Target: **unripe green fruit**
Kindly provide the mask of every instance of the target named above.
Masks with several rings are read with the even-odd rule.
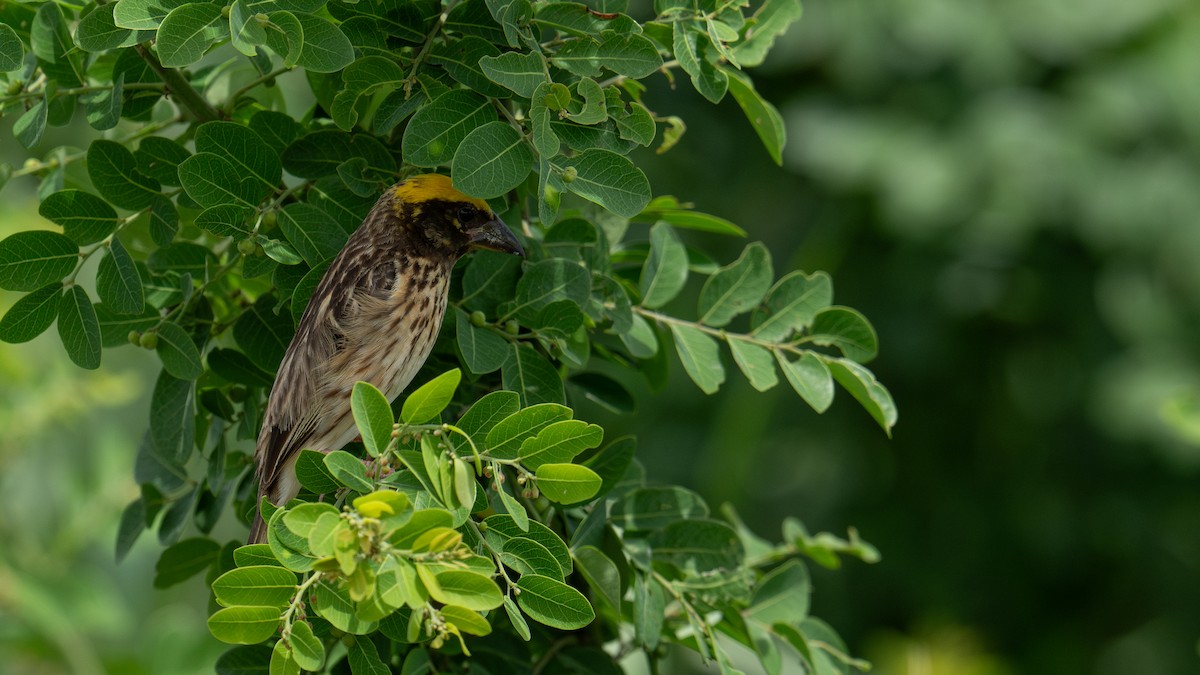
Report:
[[[139,343],[144,349],[155,349],[159,338],[155,332],[147,332],[141,335]]]
[[[470,320],[471,324],[475,326],[480,327],[484,326],[486,322],[486,317],[482,311],[477,310],[472,312],[470,316]]]
[[[505,325],[505,331],[510,335],[517,335],[519,331],[519,324],[514,320],[509,320]]]
[[[252,240],[247,239],[239,242],[238,245],[238,252],[245,256],[249,256],[254,254],[258,245]]]
[[[128,334],[127,338],[130,343],[134,345],[140,345],[141,333],[135,330],[131,330]]]
[[[277,222],[277,212],[273,211],[268,211],[263,214],[262,221],[263,226],[269,228],[275,226]]]
[[[570,166],[563,170],[562,178],[565,183],[571,183],[575,181],[578,175],[578,171],[576,167]]]

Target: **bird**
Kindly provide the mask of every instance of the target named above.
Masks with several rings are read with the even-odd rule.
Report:
[[[484,201],[459,192],[446,175],[434,173],[412,176],[387,189],[330,264],[313,293],[282,360],[267,402],[254,454],[258,492],[249,543],[265,543],[267,527],[260,510],[263,497],[280,507],[298,494],[300,486],[295,474],[295,463],[303,448],[332,453],[358,437],[350,406],[351,393],[356,382],[368,381],[392,401],[404,391],[425,361],[435,343],[446,308],[452,268],[470,249],[487,249],[524,257],[521,242]]]

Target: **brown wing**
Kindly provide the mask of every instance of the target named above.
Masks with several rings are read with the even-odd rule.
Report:
[[[345,326],[363,299],[387,297],[396,276],[396,262],[392,252],[381,246],[371,234],[378,229],[375,220],[385,217],[389,209],[380,209],[378,205],[333,261],[315,290],[300,321],[295,335],[285,354],[270,395],[255,453],[261,497],[276,480],[290,457],[308,444],[322,431],[319,427],[323,412],[318,395],[328,378],[326,365],[346,344]]]

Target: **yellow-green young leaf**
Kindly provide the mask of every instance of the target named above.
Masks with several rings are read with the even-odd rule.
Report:
[[[72,286],[62,297],[59,304],[57,326],[59,335],[70,359],[78,366],[87,369],[95,369],[99,367],[101,358],[101,340],[97,316],[94,308],[86,293],[78,286]]]
[[[751,309],[760,303],[770,287],[773,279],[773,270],[769,252],[760,241],[747,246],[737,260],[714,273],[703,286],[698,303],[699,322],[712,326],[724,326],[736,316]]]
[[[450,162],[462,141],[470,131],[494,119],[495,113],[487,99],[473,92],[465,90],[454,90],[441,95],[417,111],[406,128],[402,141],[402,151],[405,161],[416,166],[431,167]]]
[[[517,525],[523,532],[529,530],[529,516],[524,506],[505,490],[501,489],[498,493],[503,507],[503,513],[509,514]]]
[[[436,584],[425,584],[431,597],[445,604],[458,605],[471,610],[484,611],[499,607],[503,601],[503,596],[499,588],[491,578],[473,572],[452,570],[436,573]],[[418,571],[424,566],[418,565]]]
[[[639,289],[642,295],[642,305],[651,309],[661,307],[674,298],[686,283],[688,272],[688,263],[686,249],[671,226],[661,222],[650,227],[650,253],[641,274]]]
[[[532,170],[533,154],[521,133],[505,122],[494,121],[476,128],[465,137],[455,152],[452,165],[454,187],[467,194],[484,199],[499,197],[522,183]]]
[[[239,567],[246,567],[266,565],[271,565],[279,567],[280,563],[276,560],[272,554],[268,544],[251,544],[239,547],[234,552],[234,556],[235,564]]]
[[[409,509],[409,498],[405,493],[392,490],[380,490],[358,497],[351,503],[357,511],[364,516],[386,520],[396,516],[403,516]]]
[[[306,671],[318,671],[324,662],[325,650],[322,641],[315,636],[309,623],[303,621],[292,624],[288,642],[292,650],[293,657],[298,665]]]
[[[221,8],[211,3],[193,3],[177,7],[164,17],[156,35],[157,39],[159,58],[163,66],[174,68],[184,67],[199,61],[210,46],[228,34],[228,24],[223,21]]]
[[[373,457],[379,457],[387,448],[391,440],[394,420],[390,405],[385,396],[375,387],[369,383],[360,381],[354,385],[351,398],[352,413],[367,452]]]
[[[837,347],[848,359],[861,363],[870,362],[878,353],[878,340],[874,329],[862,314],[850,307],[834,306],[822,310],[816,314],[809,332],[809,340],[814,344]]]
[[[735,362],[752,386],[759,391],[767,391],[778,383],[774,361],[770,350],[758,345],[730,335],[727,342]]]
[[[364,621],[357,618],[356,609],[346,590],[338,587],[333,583],[323,580],[316,583],[314,608],[319,615],[340,630],[356,635],[364,635],[375,630],[378,624],[376,621]]]
[[[817,355],[811,352],[804,352],[796,361],[790,361],[782,351],[775,350],[776,359],[787,380],[806,403],[819,413],[825,412],[832,402],[834,393],[833,382],[829,369]]]
[[[487,454],[496,459],[517,459],[520,448],[525,439],[536,436],[541,430],[556,422],[570,419],[573,413],[571,409],[559,404],[545,403],[528,407],[512,414],[497,422],[487,433],[485,444]]]
[[[524,575],[518,580],[517,585],[521,592],[517,599],[518,604],[525,613],[535,620],[548,626],[565,630],[573,630],[585,627],[595,618],[595,613],[585,597],[577,590],[561,581],[540,575]]]
[[[755,310],[751,318],[752,336],[763,340],[774,341],[783,340],[793,332],[803,330],[811,324],[817,312],[829,306],[833,298],[832,282],[827,273],[819,272],[809,275],[796,270],[784,276],[772,287],[761,307]]]
[[[445,620],[456,627],[463,633],[479,636],[485,636],[491,633],[491,627],[487,620],[478,613],[467,608],[455,605],[448,605],[441,608],[440,612]]]
[[[208,627],[212,635],[223,642],[234,644],[256,644],[264,641],[274,635],[281,618],[281,613],[278,607],[248,606],[238,606],[221,609],[208,618]]]
[[[272,555],[283,564],[286,568],[295,572],[305,572],[311,570],[315,559],[308,548],[307,539],[299,536],[288,528],[283,520],[287,510],[281,508],[270,515],[267,528],[267,536]],[[264,497],[263,502],[269,501]]]
[[[776,164],[782,166],[782,150],[786,142],[786,130],[779,112],[755,90],[749,77],[731,68],[722,69],[728,76],[730,92],[741,108],[769,154]]]
[[[361,493],[371,492],[373,486],[366,476],[365,468],[361,460],[343,451],[335,451],[326,455],[323,461],[330,473],[341,485]]]
[[[893,400],[887,389],[877,381],[871,371],[855,362],[838,358],[825,358],[824,360],[833,376],[871,415],[890,437],[891,428],[896,424],[898,414]]]
[[[11,235],[0,242],[0,288],[17,291],[31,291],[60,280],[72,272],[79,261],[79,248],[70,238],[56,232],[42,231],[23,231]]]
[[[241,605],[264,606],[282,608],[289,603],[297,588],[296,574],[279,566],[254,566],[239,567],[223,574],[212,583],[212,588],[218,603],[227,607]]]
[[[294,655],[290,647],[282,640],[278,640],[272,648],[268,671],[269,675],[300,675],[300,667],[294,658]]]
[[[518,455],[525,466],[530,469],[536,469],[543,464],[569,462],[580,453],[588,449],[598,447],[603,440],[603,429],[597,425],[577,420],[563,420],[549,425],[539,431],[537,435],[522,442]]]
[[[416,571],[413,564],[404,559],[393,555],[386,558],[379,568],[376,578],[377,595],[382,603],[389,608],[397,608],[406,604],[413,605],[420,604],[423,600],[415,588],[416,580]]]
[[[461,379],[461,371],[456,368],[434,378],[411,393],[406,399],[401,411],[401,419],[407,424],[424,424],[436,419],[448,405]]]
[[[338,514],[326,513],[319,516],[308,533],[308,545],[314,556],[318,558],[327,558],[334,555],[336,544],[341,535],[341,531],[349,527]]]
[[[593,148],[586,150],[575,157],[564,161],[563,169],[574,167],[577,173],[575,179],[570,182],[564,182],[566,189],[607,209],[618,216],[629,218],[640,212],[650,202],[651,190],[645,174],[627,158],[609,150]]]
[[[680,324],[671,324],[670,328],[675,341],[676,350],[684,369],[701,390],[708,394],[716,393],[726,377],[719,356],[718,343],[711,336],[692,326]]]
[[[310,533],[318,521],[326,515],[340,516],[337,508],[331,504],[320,502],[318,503],[306,503],[287,509],[283,517],[283,521],[288,530],[304,540],[308,540]]]
[[[462,542],[462,534],[451,527],[432,527],[418,535],[411,545],[412,550],[417,553],[442,553],[457,548]]]
[[[418,538],[435,528],[449,528],[453,523],[453,518],[450,513],[442,509],[429,508],[415,511],[406,523],[395,531],[389,538],[389,543],[394,547],[401,550],[411,550]]]
[[[752,67],[760,65],[777,37],[785,32],[790,24],[800,18],[802,11],[800,0],[766,0],[748,20],[745,27],[745,39],[733,48],[733,53],[738,62],[744,67]]]
[[[60,283],[51,283],[19,299],[0,320],[0,340],[10,343],[19,343],[28,341],[44,332],[54,321],[58,313],[59,297],[63,289]]]

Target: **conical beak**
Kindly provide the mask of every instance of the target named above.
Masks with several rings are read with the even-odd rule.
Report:
[[[469,243],[472,248],[486,249],[506,253],[510,253],[524,257],[525,253],[520,243],[512,232],[504,222],[498,218],[493,218],[480,226],[468,232],[470,238]]]

